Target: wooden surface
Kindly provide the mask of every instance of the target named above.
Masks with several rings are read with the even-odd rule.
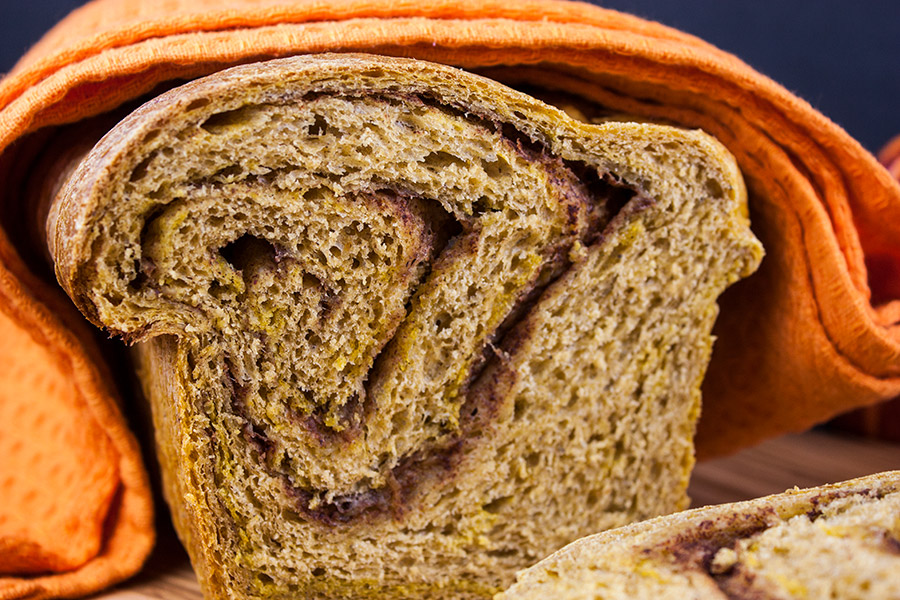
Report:
[[[742,500],[783,491],[794,486],[809,487],[888,470],[900,469],[900,445],[867,441],[818,431],[771,440],[735,456],[702,463],[695,470],[690,489],[694,506]],[[96,596],[94,600],[139,600],[154,599],[177,600],[201,600],[202,596],[186,555],[170,531],[162,531],[158,546],[143,572],[129,582],[109,592]]]

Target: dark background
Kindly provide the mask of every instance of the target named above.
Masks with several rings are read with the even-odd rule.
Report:
[[[720,0],[608,0],[594,3],[650,18],[694,34],[736,55],[808,101],[847,130],[871,151],[875,152],[894,135],[900,134],[900,0]],[[0,73],[7,72],[28,47],[45,31],[84,0],[0,0]]]

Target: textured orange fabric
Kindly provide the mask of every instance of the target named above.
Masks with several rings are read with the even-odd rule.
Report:
[[[4,291],[0,298],[0,363],[4,366],[0,389],[0,599],[80,596],[123,579],[140,568],[154,541],[153,513],[146,475],[134,437],[127,428],[109,384],[109,374],[93,349],[81,344],[90,339],[89,330],[78,320],[65,325],[54,313],[59,310],[58,297],[41,300],[41,290],[30,296],[8,285],[10,277],[5,271],[0,276]]]
[[[0,331],[4,344],[0,349],[0,361],[12,367],[5,371],[5,384],[0,390],[5,396],[0,404],[0,452],[11,471],[3,482],[4,502],[0,510],[0,528],[8,535],[0,540],[0,562],[6,570],[34,573],[69,570],[82,564],[98,552],[106,512],[118,486],[115,452],[104,431],[92,417],[86,404],[69,380],[66,367],[58,364],[47,347],[34,341],[25,330],[5,316],[0,320]],[[42,492],[48,481],[54,481],[53,495]],[[33,408],[22,406],[34,402],[36,396],[43,400]],[[40,440],[51,440],[52,454]],[[60,511],[59,497],[67,500],[62,506],[71,510]],[[23,514],[17,507],[28,507],[28,514]]]
[[[900,262],[897,258],[898,254],[894,252],[880,255],[876,254],[867,257],[867,261],[873,281],[873,300],[877,302],[900,298]],[[880,161],[884,164],[893,177],[900,181],[900,134],[889,142],[881,151],[878,156]],[[900,430],[900,423],[895,423],[895,429]],[[900,439],[899,435],[894,439]]]
[[[726,293],[717,330],[718,340],[704,389],[704,411],[697,438],[701,457],[725,453],[779,433],[800,430],[851,407],[870,404],[900,394],[900,302],[892,284],[869,276],[868,264],[879,264],[878,274],[900,265],[900,185],[866,150],[810,106],[733,57],[697,39],[662,26],[584,4],[528,0],[97,0],[72,14],[33,49],[0,84],[0,159],[23,153],[22,138],[49,126],[74,122],[108,110],[149,91],[161,82],[199,76],[233,64],[298,53],[360,51],[415,57],[470,68],[496,68],[493,74],[575,92],[619,111],[705,129],[723,141],[736,156],[748,182],[754,227],[769,252],[759,273]],[[5,354],[7,374],[0,385],[3,414],[22,424],[22,429],[0,443],[17,458],[0,462],[0,571],[70,568],[60,574],[0,578],[0,598],[34,598],[77,594],[102,587],[138,569],[152,538],[150,502],[135,446],[104,379],[104,366],[76,314],[55,286],[34,273],[25,246],[13,244],[22,197],[4,180],[0,188],[0,212],[8,215],[0,229],[0,305],[9,347]],[[30,523],[31,505],[48,514],[40,523]],[[85,521],[68,531],[72,513]],[[40,485],[26,479],[32,464]]]
[[[891,174],[900,181],[900,134],[885,146],[879,154],[879,159],[888,169]]]
[[[900,396],[890,401],[858,409],[837,418],[834,424],[837,428],[850,431],[866,437],[900,442]],[[873,287],[873,299],[877,296],[884,298],[900,298],[900,261],[875,256],[867,259],[870,276],[878,285]],[[893,176],[900,181],[900,134],[887,144],[877,156]]]

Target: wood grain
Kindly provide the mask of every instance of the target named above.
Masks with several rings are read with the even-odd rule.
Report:
[[[803,488],[839,481],[883,471],[900,469],[900,444],[869,441],[822,431],[812,431],[807,433],[782,437],[730,457],[704,462],[695,469],[689,492],[695,506],[743,500],[782,491],[795,486]],[[202,600],[202,595],[186,554],[179,544],[170,528],[163,528],[157,547],[143,571],[129,582],[101,595],[95,596],[95,600]]]

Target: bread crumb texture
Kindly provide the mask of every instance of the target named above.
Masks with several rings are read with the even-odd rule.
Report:
[[[886,600],[900,597],[900,472],[889,472],[839,484],[806,490],[794,490],[778,495],[745,502],[704,508],[659,518],[578,541],[518,575],[518,582],[496,600],[521,600],[543,598],[576,599],[673,598],[722,599],[742,598],[853,599]]]
[[[141,107],[104,138],[70,178],[50,213],[51,248],[61,283],[91,321],[134,342],[144,388],[152,403],[166,492],[208,598],[487,597],[511,583],[515,572],[580,536],[685,507],[702,378],[710,354],[717,295],[756,268],[763,251],[749,230],[743,182],[729,153],[706,134],[643,123],[583,123],[542,102],[476,75],[418,61],[347,55],[293,58],[240,67],[174,89]]]

